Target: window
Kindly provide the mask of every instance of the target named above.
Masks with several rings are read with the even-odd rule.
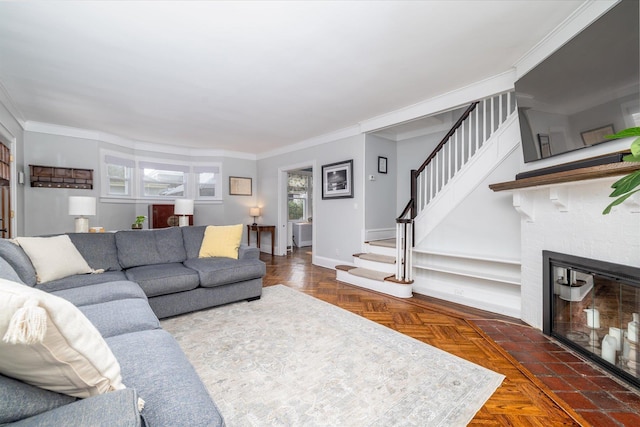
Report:
[[[147,197],[163,197],[172,198],[185,196],[185,191],[187,174],[189,170],[187,166],[146,162],[139,162],[139,169],[141,170],[142,182],[142,196]]]
[[[133,160],[109,155],[105,155],[104,160],[106,167],[106,193],[108,196],[127,197],[132,196],[132,173],[135,163]]]
[[[312,178],[309,173],[299,172],[301,173],[288,173],[288,219],[294,221],[306,221],[312,212],[309,205],[311,199],[312,183]]]
[[[219,189],[217,185],[220,177],[220,166],[195,166],[194,171],[196,178],[197,191],[196,192],[197,198],[215,198],[219,199],[218,195]]]

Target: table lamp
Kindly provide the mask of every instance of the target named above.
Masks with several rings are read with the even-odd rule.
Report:
[[[251,207],[250,210],[250,216],[253,216],[254,220],[253,224],[251,225],[255,226],[257,225],[256,218],[260,216],[260,208],[258,207]]]
[[[179,215],[179,226],[181,227],[189,225],[189,220],[188,215],[193,215],[194,211],[194,199],[176,199],[174,206],[174,215]]]
[[[96,213],[96,197],[80,196],[69,196],[69,204],[68,215],[78,215],[75,219],[75,232],[89,232],[89,219],[84,216],[94,216]]]

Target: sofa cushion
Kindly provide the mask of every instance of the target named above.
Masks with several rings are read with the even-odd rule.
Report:
[[[79,309],[91,322],[101,334],[105,338],[117,335],[140,331],[160,328],[159,322],[148,303],[146,299],[134,298],[81,306]]]
[[[167,332],[160,329],[115,336],[105,339],[121,363],[123,379],[128,386],[134,388],[146,402],[142,415],[149,426],[223,426],[224,422],[217,408],[197,374],[174,338]]]
[[[191,269],[186,268],[182,263],[170,263],[166,264],[148,265],[126,269],[126,275],[128,279],[137,283],[144,290],[145,294],[149,297],[190,290],[196,288],[199,284],[199,277],[197,272]]]
[[[199,253],[199,258],[212,257],[224,257],[238,259],[238,251],[242,237],[243,227],[241,224],[226,226],[209,226],[206,228]]]
[[[107,271],[118,271],[122,269],[119,263],[115,238],[115,233],[67,233],[73,243],[89,265],[94,269],[101,269]]]
[[[82,287],[89,285],[118,281],[127,280],[124,271],[108,271],[100,274],[86,274],[69,276],[64,278],[36,285],[37,288],[48,292],[50,292],[67,289]]]
[[[62,298],[18,283],[0,279],[0,336],[4,337],[0,343],[0,373],[46,389],[82,398],[124,388],[121,380],[120,366],[102,337],[98,331],[77,307]]]
[[[187,259],[198,258],[204,235],[207,226],[187,226],[185,227],[180,227],[183,235],[183,241],[186,252]]]
[[[147,298],[142,289],[134,282],[122,280],[112,282],[96,284],[50,292],[53,294],[61,297],[69,301],[78,307],[88,305],[125,299],[137,298],[146,300]]]
[[[184,265],[198,272],[201,287],[211,287],[264,277],[266,270],[266,266],[262,261],[249,259],[244,259],[236,260],[228,258],[198,258],[194,259],[189,259],[184,262]]]
[[[186,253],[182,238],[182,233],[178,227],[167,228],[155,230],[129,231],[119,231],[115,233],[116,244],[118,251],[118,258],[120,265],[124,268],[128,268],[147,265],[170,263],[178,263],[186,260]]]
[[[49,237],[19,237],[14,239],[23,249],[31,261],[36,271],[37,283],[43,283],[77,274],[85,274],[93,272],[93,270],[78,251],[67,235],[61,235]]]
[[[23,283],[18,274],[14,269],[5,259],[0,257],[0,278],[1,278],[16,282]]]
[[[29,258],[21,247],[16,243],[8,239],[0,239],[0,256],[10,264],[19,276],[22,282],[30,286],[34,286],[36,283],[36,272]]]
[[[1,375],[0,376],[0,424],[12,422],[36,415],[70,403],[77,399],[74,397],[50,391]]]
[[[134,389],[123,389],[85,399],[81,399],[66,405],[60,406],[49,411],[12,423],[10,427],[31,427],[86,426],[98,427],[102,426],[109,427],[115,426],[122,427],[139,427],[143,425],[139,406],[139,397]]]

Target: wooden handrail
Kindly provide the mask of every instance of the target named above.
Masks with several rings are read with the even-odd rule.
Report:
[[[424,170],[431,161],[438,153],[442,149],[449,139],[456,131],[462,124],[470,114],[475,109],[479,102],[480,101],[475,101],[469,105],[469,106],[462,115],[453,126],[423,163],[417,170],[416,176],[423,172]]]

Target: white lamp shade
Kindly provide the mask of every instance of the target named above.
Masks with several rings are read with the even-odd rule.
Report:
[[[174,207],[174,215],[193,215],[194,211],[194,199],[176,199]]]
[[[255,217],[260,216],[260,208],[258,207],[251,207],[250,209],[249,216],[253,216]]]
[[[92,216],[96,215],[96,197],[76,196],[69,196],[69,208],[68,213],[69,215],[88,216]]]

